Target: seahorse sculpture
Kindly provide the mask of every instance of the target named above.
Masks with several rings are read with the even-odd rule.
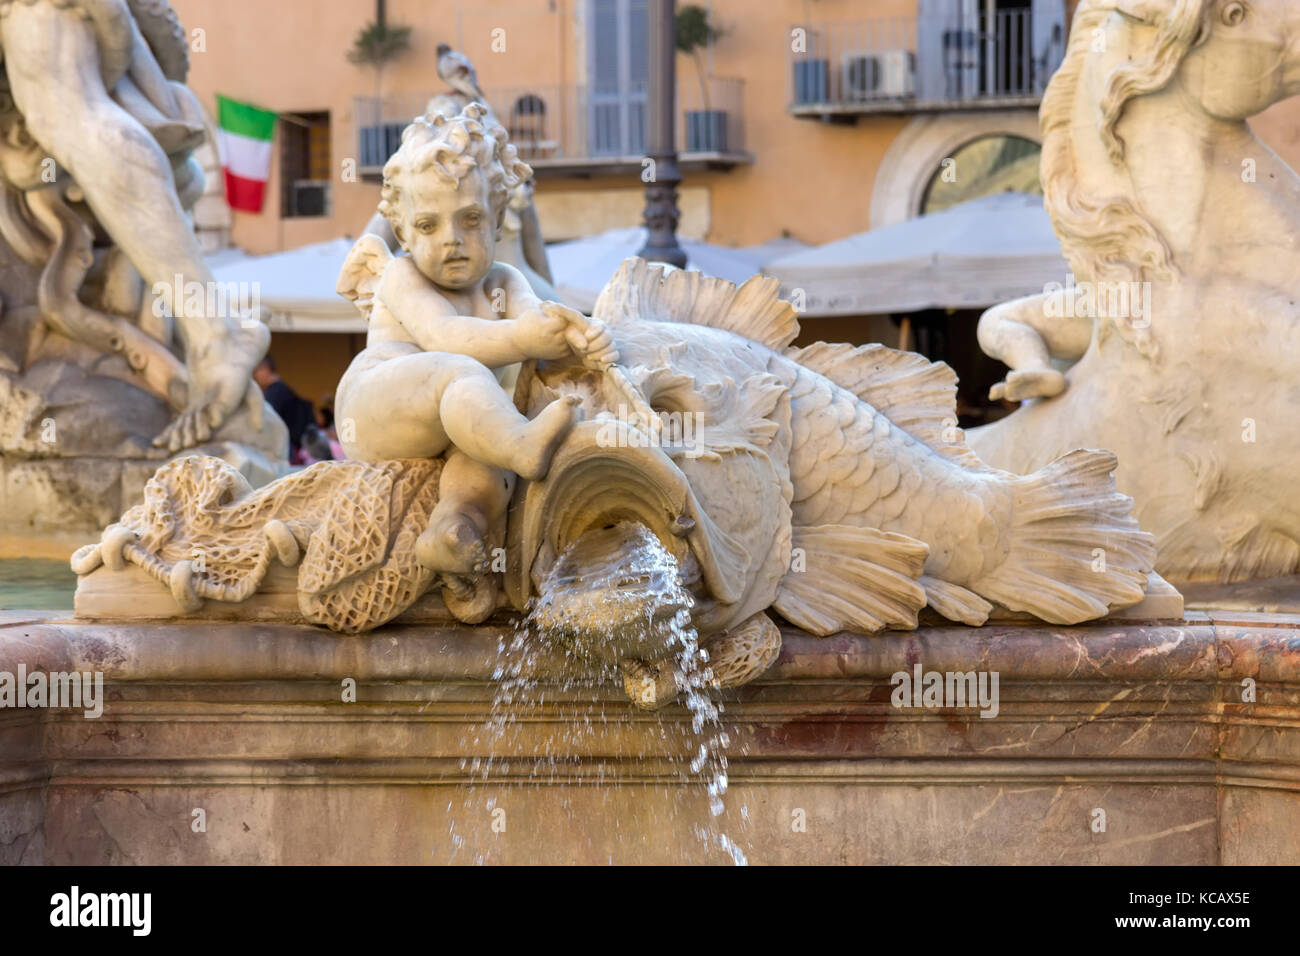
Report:
[[[1076,284],[1000,306],[985,314],[978,333],[984,349],[1013,368],[994,396],[1031,400],[1009,417],[970,433],[971,446],[989,463],[1011,471],[1027,473],[1074,447],[1106,447],[1118,454],[1117,486],[1135,499],[1135,515],[1157,540],[1160,573],[1174,581],[1238,581],[1300,572],[1300,496],[1295,493],[1300,441],[1296,420],[1300,400],[1300,177],[1254,136],[1246,120],[1300,90],[1300,6],[1292,0],[1082,0],[1077,10],[1065,59],[1046,92],[1041,109],[1044,197]],[[1075,362],[1063,374],[1051,360]]]

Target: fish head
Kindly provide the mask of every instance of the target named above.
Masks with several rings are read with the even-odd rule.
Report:
[[[617,334],[622,361],[604,372],[558,364],[539,369],[526,385],[530,414],[562,394],[578,394],[584,417],[556,451],[546,478],[520,489],[508,520],[510,557],[506,591],[520,610],[531,605],[534,623],[585,657],[603,660],[660,660],[672,653],[683,610],[704,639],[771,605],[790,551],[789,402],[785,384],[766,371],[764,357],[749,354],[743,339],[723,331],[648,321],[631,334]]]

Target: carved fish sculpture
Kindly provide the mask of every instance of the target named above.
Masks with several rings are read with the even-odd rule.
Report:
[[[1115,457],[1104,451],[1075,450],[1031,475],[1018,476],[986,466],[966,445],[955,414],[956,375],[947,365],[877,345],[791,347],[799,329],[792,306],[776,297],[777,281],[756,276],[742,285],[631,259],[607,285],[593,311],[613,332],[621,357],[615,376],[573,366],[540,366],[528,383],[530,410],[567,390],[581,393],[586,417],[558,452],[545,481],[530,486],[511,514],[508,594],[521,608],[573,542],[634,523],[646,526],[671,549],[695,593],[693,621],[703,638],[741,632],[768,650],[745,649],[746,661],[736,665],[726,653],[714,654],[714,670],[750,670],[770,664],[780,641],[763,612],[769,607],[813,634],[915,627],[922,607],[966,624],[983,624],[995,603],[1060,625],[1082,622],[1141,601],[1155,555],[1154,543],[1131,516],[1131,500],[1114,490]],[[589,629],[588,644],[611,632],[611,623],[579,579],[545,599],[553,605],[546,618],[573,632]]]

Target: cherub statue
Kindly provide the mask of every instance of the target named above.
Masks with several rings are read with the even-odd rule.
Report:
[[[538,296],[553,301],[561,301],[555,288],[533,195],[533,178],[530,170],[510,191],[504,227],[504,240],[498,243],[498,260],[514,266],[522,273]],[[488,125],[500,125],[498,119],[479,84],[474,66],[467,57],[443,43],[437,47],[436,71],[451,90],[434,95],[425,106],[425,114],[439,113],[450,118],[460,113],[471,103],[479,104],[485,111],[483,122]],[[376,211],[364,229],[384,239],[390,249],[397,248],[390,226],[382,211]]]
[[[517,269],[494,260],[510,190],[532,172],[507,142],[504,128],[484,123],[486,111],[475,103],[456,116],[429,113],[406,128],[400,148],[386,164],[380,207],[405,255],[391,256],[382,238],[363,235],[347,259],[339,280],[339,292],[357,303],[369,321],[367,344],[341,378],[335,399],[342,444],[349,457],[370,460],[446,457],[436,507],[416,547],[422,564],[443,574],[454,611],[458,602],[489,603],[480,586],[490,565],[488,538],[500,526],[517,475],[534,481],[545,476],[552,453],[574,423],[578,396],[553,400],[530,421],[516,409],[512,396],[521,361],[576,356],[598,368],[618,360],[604,325],[556,303],[540,300]]]

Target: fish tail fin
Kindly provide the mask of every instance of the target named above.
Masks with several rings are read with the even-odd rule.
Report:
[[[1008,556],[993,572],[969,584],[970,588],[1010,609],[1028,612],[1050,623],[1071,624],[1104,616],[1111,610],[1141,602],[1155,559],[1154,538],[1141,530],[1132,514],[1132,499],[1117,492],[1113,473],[1118,461],[1108,452],[1081,449],[1068,453],[1035,473],[1010,480],[1014,511]]]

